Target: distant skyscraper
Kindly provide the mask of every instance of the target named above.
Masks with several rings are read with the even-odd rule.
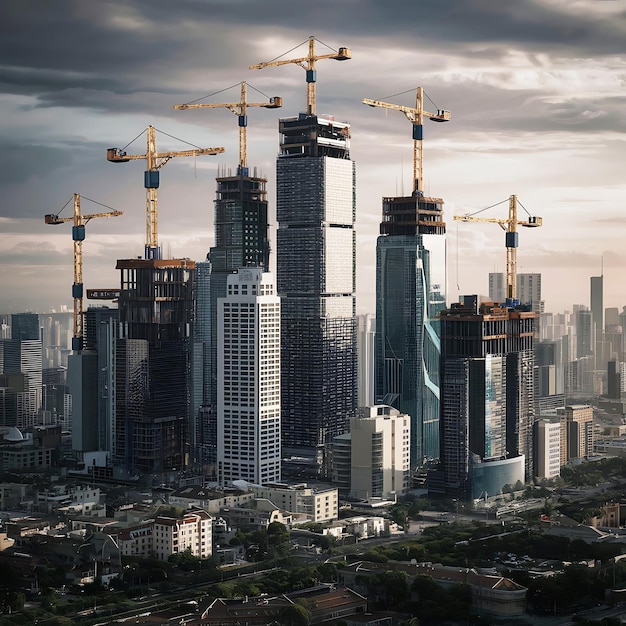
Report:
[[[594,336],[593,332],[592,311],[581,309],[576,312],[576,357],[579,358],[591,355],[593,351],[593,340]]]
[[[282,410],[283,445],[289,452],[308,453],[320,464],[326,448],[334,436],[347,430],[349,417],[357,405],[357,341],[355,283],[355,164],[349,159],[349,125],[327,117],[301,114],[297,117],[281,119],[278,126],[282,137],[277,166],[277,289],[281,298]]]
[[[488,296],[490,301],[499,302],[504,302],[506,295],[505,274],[501,272],[490,272],[489,277]]]
[[[383,217],[377,242],[376,269],[376,401],[393,406],[411,418],[411,467],[420,466],[426,459],[439,457],[439,383],[440,337],[439,314],[446,307],[446,252],[445,223],[443,219],[443,200],[415,194],[409,197],[383,198]]]
[[[371,406],[374,404],[375,390],[375,316],[371,314],[357,316],[358,322],[358,407]]]
[[[605,370],[608,359],[605,357],[604,336],[604,316],[603,293],[603,276],[592,276],[590,279],[590,300],[592,331],[592,349],[595,359],[595,370]]]
[[[544,310],[544,301],[542,300],[541,285],[541,273],[518,273],[516,280],[517,299],[524,305],[530,304],[534,313],[541,314]],[[505,283],[506,277],[505,273],[489,273],[489,300],[497,302],[504,302],[506,298],[506,287]]]
[[[11,314],[11,339],[22,341],[27,340],[41,340],[41,334],[38,314],[30,313]]]
[[[275,294],[272,275],[259,268],[243,268],[227,278],[227,295],[218,301],[218,348],[217,449],[218,481],[223,487],[239,479],[262,485],[281,480],[280,407],[280,300]]]
[[[463,304],[455,304],[441,315],[442,358],[441,365],[441,464],[445,492],[466,499],[499,493],[505,484],[533,478],[532,429],[534,420],[533,339],[535,316],[532,312],[482,305],[478,306],[476,296],[465,296]]]

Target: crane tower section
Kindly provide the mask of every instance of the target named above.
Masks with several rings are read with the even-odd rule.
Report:
[[[79,352],[83,349],[83,315],[84,311],[83,300],[83,260],[82,245],[85,238],[85,225],[92,219],[113,217],[123,215],[121,211],[113,210],[106,212],[85,215],[81,213],[80,195],[76,192],[73,196],[73,217],[62,218],[57,214],[47,214],[44,219],[46,224],[55,225],[73,221],[72,232],[72,237],[74,244],[73,264],[74,268],[74,282],[72,286],[72,295],[74,303],[72,350]]]

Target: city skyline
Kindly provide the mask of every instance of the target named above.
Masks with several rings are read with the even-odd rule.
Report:
[[[543,217],[543,228],[521,232],[517,271],[542,273],[546,311],[570,310],[574,302],[589,305],[588,277],[604,273],[604,306],[626,305],[618,273],[624,265],[619,199],[624,190],[620,168],[623,121],[619,116],[626,62],[621,56],[626,25],[624,0],[565,2],[561,0],[521,1],[511,5],[494,1],[421,3],[410,7],[364,0],[338,6],[323,2],[288,13],[281,2],[224,4],[216,1],[176,3],[111,0],[97,7],[70,0],[48,6],[28,0],[8,10],[0,48],[4,62],[0,84],[3,206],[0,212],[0,308],[4,312],[43,311],[71,304],[72,246],[70,226],[45,226],[43,214],[58,212],[74,191],[126,213],[121,219],[88,223],[84,264],[85,288],[119,287],[114,260],[143,254],[145,205],[141,167],[121,168],[105,161],[105,148],[123,144],[150,125],[198,146],[226,146],[225,155],[171,164],[163,173],[160,194],[160,237],[165,255],[202,261],[213,243],[213,203],[218,165],[236,170],[238,133],[228,111],[174,111],[171,106],[234,86],[226,99],[236,100],[239,81],[285,101],[280,111],[249,111],[248,162],[268,179],[271,222],[275,226],[275,157],[278,150],[278,118],[296,115],[305,108],[305,76],[297,66],[250,72],[247,66],[282,55],[314,34],[322,43],[352,48],[353,59],[344,64],[326,61],[318,66],[318,112],[352,124],[351,154],[357,165],[357,311],[374,312],[375,247],[382,197],[408,194],[411,186],[411,128],[399,112],[370,109],[361,104],[361,98],[375,98],[410,105],[415,92],[393,97],[422,85],[440,108],[451,110],[452,124],[425,127],[424,172],[426,193],[446,198],[444,218],[448,224],[448,300],[454,302],[461,293],[488,293],[488,272],[505,270],[504,234],[494,225],[452,224],[452,215],[473,212],[516,195],[531,214]],[[159,134],[162,149],[180,149],[184,144]],[[498,206],[487,214],[502,218],[506,209]],[[224,93],[208,101],[224,101]]]

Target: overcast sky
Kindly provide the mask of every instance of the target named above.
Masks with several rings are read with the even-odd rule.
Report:
[[[623,271],[626,266],[625,159],[626,0],[340,0],[97,0],[15,0],[3,3],[0,30],[0,312],[45,311],[71,304],[72,246],[70,225],[44,225],[43,214],[59,212],[74,192],[126,213],[121,217],[91,221],[84,246],[84,282],[87,289],[119,286],[115,260],[142,255],[145,236],[144,161],[116,164],[106,162],[106,148],[126,146],[150,124],[167,134],[157,134],[158,150],[224,146],[227,152],[219,156],[173,159],[162,169],[159,196],[159,236],[166,255],[203,260],[213,240],[213,205],[217,166],[236,167],[238,156],[237,118],[225,109],[175,111],[172,106],[232,87],[205,102],[237,102],[240,81],[248,81],[250,102],[277,95],[285,98],[282,110],[249,109],[248,162],[267,177],[271,211],[274,216],[275,160],[278,148],[278,118],[305,110],[305,72],[295,64],[249,71],[247,66],[279,57],[305,56],[308,35],[316,35],[319,55],[345,45],[353,50],[350,62],[327,60],[318,62],[318,112],[352,124],[351,154],[357,165],[358,311],[374,311],[375,251],[382,197],[407,194],[411,191],[411,126],[401,113],[363,106],[362,97],[413,105],[416,86],[422,85],[436,107],[451,110],[452,122],[425,127],[424,174],[426,194],[444,198],[448,233],[448,298],[455,301],[460,293],[487,293],[488,272],[505,270],[504,232],[496,225],[453,222],[453,215],[473,212],[516,195],[530,214],[543,217],[542,228],[521,230],[517,270],[542,273],[546,310],[561,311],[577,303],[589,305],[589,276],[600,274],[603,258],[605,306],[626,306]],[[503,203],[481,215],[505,219],[507,206]],[[145,154],[144,135],[128,147],[128,153]],[[83,214],[104,209],[83,199]],[[71,217],[71,203],[61,215]]]

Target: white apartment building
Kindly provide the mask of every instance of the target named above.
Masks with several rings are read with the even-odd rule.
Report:
[[[337,519],[339,502],[338,491],[336,487],[326,487],[318,486],[310,487],[306,484],[289,485],[285,484],[272,484],[265,486],[251,485],[251,490],[259,498],[266,498],[275,504],[281,511],[295,514],[306,515],[311,522],[325,522]]]
[[[540,419],[535,424],[535,475],[540,478],[545,478],[549,479],[554,478],[560,475],[561,445],[561,424],[557,421],[545,419]]]
[[[180,518],[160,516],[154,520],[153,532],[152,536],[154,557],[160,560],[167,560],[171,554],[185,552],[188,548],[194,556],[204,559],[210,557],[212,553],[212,518],[206,511],[198,510],[186,513]]]
[[[351,485],[350,494],[355,498],[366,500],[374,498],[392,499],[402,494],[409,488],[410,476],[410,417],[389,406],[383,405],[376,405],[359,409],[356,417],[350,419],[351,455]]]
[[[217,357],[218,364],[217,471],[219,485],[226,486],[239,479],[259,484],[265,484],[280,481],[281,446],[280,415],[281,408],[280,385],[280,300],[275,291],[272,275],[259,268],[243,268],[228,277],[226,297],[218,299],[218,334]]]

